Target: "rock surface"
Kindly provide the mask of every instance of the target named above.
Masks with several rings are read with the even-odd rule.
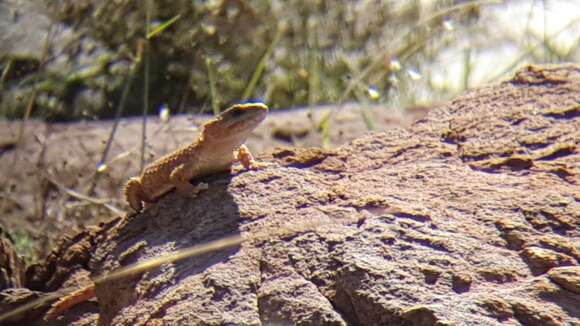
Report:
[[[0,189],[6,189],[6,200],[0,203],[0,212],[6,229],[14,232],[26,230],[40,247],[38,251],[43,258],[62,235],[77,233],[87,225],[97,224],[118,215],[126,206],[122,192],[124,184],[128,178],[139,174],[142,127],[142,118],[121,119],[105,161],[106,169],[101,173],[97,173],[98,162],[103,159],[103,153],[113,126],[113,121],[82,122],[76,123],[47,123],[31,119],[26,123],[22,141],[16,146],[21,122],[0,121],[0,183]],[[320,146],[323,136],[315,127],[331,111],[333,120],[330,136],[332,146],[337,146],[362,136],[368,131],[361,116],[365,109],[365,114],[373,119],[377,131],[407,125],[425,115],[427,110],[396,110],[377,105],[364,109],[363,105],[347,104],[340,110],[333,106],[319,107],[315,110],[272,111],[246,143],[254,153],[271,152],[276,146]],[[151,162],[163,155],[197,138],[200,125],[212,117],[208,115],[197,116],[175,115],[166,120],[151,116],[146,127],[147,132],[146,163]]]
[[[0,229],[0,289],[11,288],[16,288],[24,286],[24,277],[25,263],[18,255],[14,249],[14,242],[10,235],[1,228]]]
[[[580,323],[579,268],[580,252],[580,154],[580,66],[528,67],[506,82],[468,92],[406,130],[399,129],[363,137],[333,151],[314,149],[279,149],[273,153],[269,168],[209,178],[209,189],[193,199],[182,198],[172,193],[133,218],[115,220],[65,241],[42,266],[29,270],[28,288],[38,291],[55,291],[87,272],[98,276],[132,263],[229,235],[272,235],[232,248],[165,265],[160,268],[120,280],[97,284],[97,300],[78,305],[52,323],[83,324],[147,325],[176,324],[205,325],[527,325],[568,325]],[[280,236],[277,231],[299,229]]]

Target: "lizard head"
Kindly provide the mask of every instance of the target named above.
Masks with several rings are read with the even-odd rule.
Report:
[[[244,104],[237,104],[224,111],[217,117],[204,125],[204,135],[207,136],[222,138],[227,138],[228,136],[245,137],[264,120],[268,112],[268,107],[262,103],[246,103]]]

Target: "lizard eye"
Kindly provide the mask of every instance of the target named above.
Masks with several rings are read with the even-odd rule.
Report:
[[[243,110],[235,110],[230,113],[235,117],[239,117],[245,114],[246,112]]]

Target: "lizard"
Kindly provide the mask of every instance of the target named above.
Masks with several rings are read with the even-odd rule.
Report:
[[[156,201],[165,194],[174,189],[181,195],[193,197],[201,190],[207,189],[207,184],[192,185],[189,181],[194,178],[201,177],[229,170],[237,158],[245,169],[256,169],[263,165],[255,161],[247,147],[243,144],[251,133],[264,119],[268,112],[268,107],[262,103],[247,103],[234,105],[203,125],[201,133],[197,140],[174,151],[160,158],[145,168],[140,176],[131,178],[126,184],[124,191],[126,199],[132,209],[137,212],[143,210],[143,202],[152,203]]]
[[[189,197],[194,196],[200,191],[207,188],[207,184],[191,185],[190,180],[196,178],[222,172],[229,170],[237,159],[245,169],[258,169],[266,164],[256,162],[250,151],[244,144],[251,133],[265,118],[269,110],[264,103],[247,103],[234,105],[221,113],[215,118],[203,124],[201,132],[197,140],[174,151],[160,158],[145,168],[140,176],[130,178],[126,184],[124,190],[126,199],[129,205],[134,211],[139,212],[143,209],[143,202],[154,203],[171,190],[176,189],[178,193]],[[94,281],[90,284],[64,296],[54,303],[47,313],[47,319],[53,319],[63,312],[80,303],[95,297],[95,286]]]

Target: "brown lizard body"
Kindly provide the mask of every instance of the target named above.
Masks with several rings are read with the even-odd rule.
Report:
[[[154,203],[163,195],[175,188],[181,194],[187,196],[193,196],[207,185],[195,187],[188,181],[194,178],[210,175],[228,170],[237,158],[245,168],[252,169],[258,166],[249,151],[243,144],[251,133],[267,115],[268,107],[261,103],[248,103],[235,105],[223,112],[219,116],[203,125],[201,134],[196,141],[160,158],[147,167],[139,177],[131,178],[125,186],[125,196],[130,206],[137,212],[142,210],[143,206],[142,202]]]
[[[138,212],[142,210],[144,202],[152,203],[174,188],[180,193],[187,196],[193,196],[204,187],[194,186],[189,182],[191,179],[229,170],[237,158],[245,168],[252,169],[262,166],[255,161],[248,149],[243,144],[254,129],[261,123],[268,113],[268,107],[261,103],[236,104],[223,112],[217,117],[204,124],[200,135],[196,141],[162,157],[154,162],[145,169],[140,177],[130,178],[125,187],[125,196],[131,208]],[[55,302],[47,313],[47,319],[53,319],[64,311],[95,296],[95,284],[93,283],[68,294]]]

